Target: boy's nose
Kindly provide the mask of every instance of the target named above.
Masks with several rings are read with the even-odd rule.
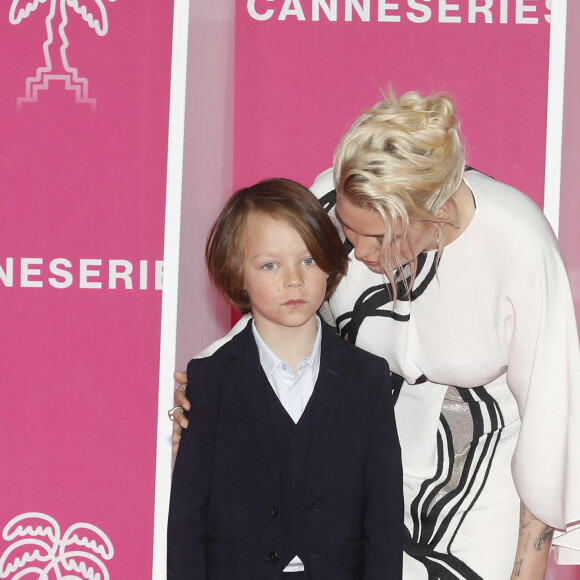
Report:
[[[303,285],[303,280],[302,271],[298,268],[289,268],[287,271],[285,280],[286,286],[290,287],[295,286],[299,286]]]

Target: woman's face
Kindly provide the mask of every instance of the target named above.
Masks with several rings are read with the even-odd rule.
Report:
[[[393,270],[412,261],[422,252],[436,248],[436,230],[433,223],[420,220],[410,220],[406,237],[402,235],[403,225],[399,222],[392,225],[392,238],[390,246],[384,255],[385,263],[381,266],[381,252],[386,228],[384,220],[378,212],[370,208],[362,208],[355,205],[343,196],[339,195],[337,199],[336,214],[346,237],[354,247],[355,258],[363,263],[373,272],[380,273],[387,269]]]

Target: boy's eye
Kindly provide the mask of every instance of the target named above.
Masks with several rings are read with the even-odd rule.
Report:
[[[306,266],[311,266],[315,265],[316,262],[315,262],[314,258],[310,257],[308,257],[303,259],[303,264]]]
[[[262,266],[262,269],[269,271],[276,269],[276,265],[277,264],[269,262],[271,263],[267,263]]]

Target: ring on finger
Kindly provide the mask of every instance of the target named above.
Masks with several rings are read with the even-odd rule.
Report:
[[[183,413],[183,408],[180,406],[176,406],[168,411],[168,415],[170,420],[173,421],[175,420],[175,416],[174,415],[177,410],[181,410]]]

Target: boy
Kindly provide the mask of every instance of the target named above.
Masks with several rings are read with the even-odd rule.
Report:
[[[233,306],[254,316],[245,329],[209,358],[192,360],[188,366],[188,391],[191,401],[190,427],[183,434],[173,476],[168,533],[168,579],[173,580],[254,580],[284,578],[291,580],[385,580],[401,578],[403,523],[402,473],[386,362],[345,342],[315,314],[346,272],[347,259],[336,230],[324,210],[308,190],[290,180],[268,180],[237,192],[225,206],[211,231],[206,249],[206,261],[212,282]]]

